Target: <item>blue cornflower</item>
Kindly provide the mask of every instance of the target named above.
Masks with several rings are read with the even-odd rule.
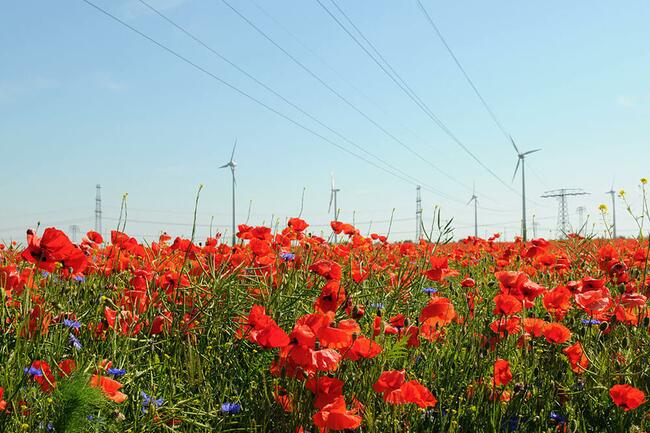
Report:
[[[232,414],[236,414],[240,412],[242,407],[241,406],[241,405],[237,403],[226,402],[221,404],[221,411],[224,413]]]
[[[280,255],[281,258],[286,261],[291,261],[295,259],[295,254],[287,252],[282,252]]]
[[[50,274],[49,272],[43,271],[41,274],[43,278],[47,278]]]
[[[29,367],[24,369],[25,374],[28,374],[34,376],[39,376],[39,377],[43,375],[41,368],[36,368],[31,366]]]
[[[371,308],[382,309],[384,308],[384,304],[382,303],[371,303],[370,306]]]
[[[108,374],[118,377],[126,374],[126,370],[125,369],[111,368],[110,368],[107,370]]]
[[[63,322],[64,325],[69,328],[80,329],[81,327],[81,323],[77,321],[68,319],[64,319]]]
[[[551,411],[549,418],[554,421],[559,425],[563,425],[566,423],[567,419],[559,413],[556,411]]]
[[[602,322],[596,319],[582,319],[581,322],[585,325],[597,325],[601,323]]]
[[[76,350],[80,350],[82,347],[80,340],[72,333],[70,333],[69,336],[69,341]]]
[[[143,391],[141,391],[141,395],[143,399],[142,406],[142,412],[146,414],[147,412],[148,414],[148,409],[153,406],[154,408],[158,408],[159,407],[164,403],[164,399],[162,397],[157,399],[154,398],[148,395]]]
[[[85,277],[80,275],[78,275],[74,277],[74,280],[78,282],[83,282],[85,281]]]
[[[511,418],[506,422],[505,421],[502,427],[508,431],[516,431],[524,421],[526,420],[520,417],[516,416]]]
[[[437,293],[439,291],[436,289],[431,287],[427,287],[422,289],[423,292],[430,295],[431,294]]]

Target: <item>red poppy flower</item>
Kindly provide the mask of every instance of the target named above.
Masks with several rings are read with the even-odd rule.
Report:
[[[427,270],[424,274],[431,280],[440,282],[446,278],[459,275],[458,271],[450,269],[448,265],[448,257],[431,257],[430,259],[431,269]]]
[[[288,226],[292,228],[293,230],[297,232],[301,232],[305,230],[309,225],[303,220],[299,218],[290,218],[288,222]]]
[[[103,238],[100,233],[99,233],[95,231],[88,231],[86,235],[87,239],[94,243],[99,244],[103,243],[104,242]]]
[[[373,386],[373,390],[383,393],[383,397],[386,402],[393,404],[400,404],[413,403],[423,408],[435,406],[437,400],[430,391],[416,380],[405,382],[405,371],[396,371],[386,371],[382,373],[377,381]]]
[[[547,323],[543,319],[535,318],[524,318],[524,328],[526,332],[534,337],[539,337],[543,335],[543,331]]]
[[[605,287],[601,287],[603,288],[585,291],[575,294],[575,300],[578,305],[590,315],[596,314],[608,308],[612,302],[609,290]]]
[[[461,281],[461,286],[466,288],[470,288],[475,287],[476,283],[474,279],[467,277]]]
[[[105,376],[100,376],[95,374],[91,378],[90,382],[90,386],[101,389],[107,398],[117,403],[121,403],[125,401],[128,397],[118,390],[124,385],[116,381]]]
[[[320,260],[310,265],[309,270],[329,280],[334,280],[339,281],[342,275],[341,266],[337,263],[332,261],[326,260]]]
[[[325,377],[309,378],[304,386],[315,395],[314,402],[314,407],[320,409],[331,403],[339,397],[342,396],[343,382],[337,378]]]
[[[401,386],[400,390],[402,398],[406,403],[413,403],[422,408],[431,407],[435,406],[437,404],[437,400],[430,391],[416,380],[412,380],[407,382]]]
[[[34,375],[33,378],[39,385],[42,391],[48,393],[52,392],[56,385],[56,381],[54,376],[48,363],[40,360],[35,360],[31,365],[31,369],[36,370],[40,370],[41,374],[39,375]]]
[[[51,227],[45,230],[40,240],[31,229],[27,231],[28,246],[22,253],[22,257],[27,261],[35,264],[41,269],[50,272],[54,271],[57,263],[61,263],[64,268],[71,268],[73,273],[83,272],[87,265],[87,260],[86,256],[80,248],[71,242],[64,232],[55,228]]]
[[[501,294],[494,297],[493,300],[495,304],[494,314],[505,315],[511,315],[516,313],[522,310],[522,302],[515,297],[510,295],[505,294]]]
[[[277,324],[270,316],[266,315],[264,307],[255,304],[251,309],[248,316],[244,321],[244,323],[237,333],[238,338],[246,337],[249,341],[256,343],[265,348],[271,348],[284,347],[289,344],[289,338],[284,330],[277,325]]]
[[[571,306],[571,301],[572,293],[566,286],[559,286],[549,291],[543,296],[543,304],[547,311],[553,315],[557,320],[561,320],[563,318],[564,314]]]
[[[393,404],[399,404],[404,403],[400,392],[400,388],[405,381],[405,370],[398,371],[394,370],[382,372],[380,376],[373,386],[373,390],[383,393],[384,400]]]
[[[76,367],[76,364],[74,360],[70,359],[67,359],[62,361],[57,364],[58,368],[62,371],[63,376],[69,376]]]
[[[362,420],[361,416],[357,415],[357,410],[347,410],[345,400],[343,396],[339,396],[331,403],[325,406],[312,417],[314,424],[318,427],[325,431],[330,430],[339,431],[337,430],[356,429],[361,425]]]
[[[428,321],[430,326],[445,326],[451,323],[456,316],[456,313],[453,305],[448,298],[433,296],[423,309],[419,317],[419,321],[423,324]]]
[[[616,405],[627,411],[631,410],[636,408],[645,402],[645,393],[642,391],[636,388],[626,384],[618,384],[611,387],[610,392],[610,396]]]
[[[584,353],[583,348],[580,342],[577,342],[570,346],[569,346],[563,350],[567,357],[571,366],[572,371],[579,374],[583,373],[587,369],[589,365],[588,359]]]
[[[356,361],[361,358],[365,358],[370,359],[376,357],[382,351],[382,347],[378,343],[363,336],[359,336],[353,343],[349,350],[345,352],[345,357],[354,361]]]
[[[557,323],[548,323],[545,327],[543,332],[544,336],[548,342],[558,344],[564,343],[570,339],[571,333],[569,329],[565,326],[561,324]]]
[[[3,399],[4,395],[4,388],[2,387],[0,387],[0,411],[4,411],[5,410],[7,406],[7,402]]]
[[[493,367],[494,373],[494,384],[497,386],[506,385],[510,382],[512,378],[512,374],[510,368],[509,362],[506,360],[498,358],[495,362]]]

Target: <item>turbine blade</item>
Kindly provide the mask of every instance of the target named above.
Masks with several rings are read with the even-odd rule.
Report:
[[[523,153],[522,155],[525,156],[539,151],[543,149],[533,149],[535,150],[531,150]]]
[[[513,174],[512,181],[510,182],[514,182],[515,177],[517,173],[521,160],[521,158],[519,158],[517,162],[517,164],[515,170]]]
[[[235,139],[232,152],[231,154],[230,161],[231,163],[233,160],[234,156],[237,143],[237,139]]]
[[[470,199],[467,203],[468,206],[475,198],[474,196],[471,198]]]
[[[474,198],[475,196],[475,181],[473,181],[473,190],[472,188],[473,194],[472,194]]]
[[[237,185],[236,184],[235,170],[233,166],[231,166],[231,171],[233,180],[233,184]]]
[[[230,166],[230,163],[226,163],[228,164],[225,164],[219,167],[219,169],[225,168]]]
[[[332,190],[330,195],[330,199],[328,209],[328,213],[331,212],[332,202],[333,202],[334,190]]]
[[[512,144],[518,155],[519,154],[520,154],[519,150],[516,145],[514,140],[511,135],[510,137],[509,135]]]
[[[330,173],[331,179],[331,190],[334,190],[335,189],[335,185],[334,174],[333,172]]]

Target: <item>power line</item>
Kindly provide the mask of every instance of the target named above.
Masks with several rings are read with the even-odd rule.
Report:
[[[430,25],[433,29],[458,67],[469,84],[494,122],[501,131],[508,141],[510,136],[510,135],[506,130],[484,98],[479,91],[477,87],[469,76],[453,51],[427,11],[422,4],[420,0],[417,0],[418,6]]]
[[[315,0],[327,13],[380,68],[437,126],[469,155],[473,159],[496,179],[507,188],[516,194],[520,193],[506,182],[476,156],[432,111],[417,95],[386,60],[351,20],[338,6],[334,0],[330,0],[346,19],[386,65],[385,66],[374,56],[368,50],[352,33],[320,0]]]
[[[129,218],[125,221],[128,223],[147,224],[153,224],[165,226],[181,226],[192,227],[192,226],[209,228],[210,226],[215,227],[222,227],[227,228],[230,226],[226,224],[202,224],[198,223],[194,224],[190,223],[175,222],[150,220],[134,219]],[[113,218],[105,217],[105,219],[113,221],[119,221],[119,218]]]
[[[413,182],[402,176],[392,172],[368,159],[346,148],[324,136],[311,128],[295,120],[244,91],[197,64],[181,54],[149,36],[89,0],[80,0],[147,40],[172,55],[210,77],[239,94],[261,106],[271,112],[328,143],[349,154],[391,175],[414,185],[418,183]],[[432,192],[437,193],[434,189]]]
[[[322,64],[336,75],[339,79],[343,81],[359,94],[369,103],[385,115],[393,118],[396,116],[390,113],[383,107],[379,104],[332,66],[320,55],[305,44],[301,39],[288,29],[284,25],[257,2],[254,0],[249,0],[253,5],[272,21],[295,41],[304,49],[313,56],[319,59]],[[451,174],[434,165],[431,165],[436,171],[453,182],[461,186],[469,191],[472,187],[458,179]],[[415,131],[397,119],[394,119],[399,125],[410,133],[415,137],[422,142],[426,141]]]
[[[329,131],[369,156],[374,158],[386,166],[417,183],[421,183],[419,180],[413,177],[408,173],[391,164],[382,158],[368,151],[357,143],[346,137],[323,122],[294,103],[238,65],[233,62],[210,46],[205,42],[182,26],[177,23],[157,9],[152,6],[144,0],[138,0],[146,7],[200,45],[250,79],[298,111]],[[439,190],[429,185],[426,185],[430,190],[447,199],[454,200],[454,198]]]
[[[389,131],[363,111],[338,91],[324,81],[320,76],[289,52],[253,22],[238,9],[226,0],[220,0],[246,23],[258,33],[278,49],[286,56],[313,78],[338,98],[355,111],[371,123],[389,138],[397,143],[411,153],[437,170],[440,170],[433,164]],[[446,198],[456,201],[459,203],[463,202],[447,196]]]

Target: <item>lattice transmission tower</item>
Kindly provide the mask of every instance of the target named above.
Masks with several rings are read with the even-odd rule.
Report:
[[[101,185],[97,183],[96,187],[96,191],[95,222],[95,232],[102,234],[102,216],[101,193]]]
[[[559,238],[564,238],[567,234],[571,232],[571,227],[568,208],[567,199],[568,196],[574,196],[585,195],[589,194],[581,189],[571,188],[564,188],[560,189],[547,191],[540,197],[545,198],[557,198],[559,202],[556,235]]]
[[[415,242],[418,243],[422,237],[422,214],[421,191],[421,186],[417,184],[416,189],[416,231]]]

